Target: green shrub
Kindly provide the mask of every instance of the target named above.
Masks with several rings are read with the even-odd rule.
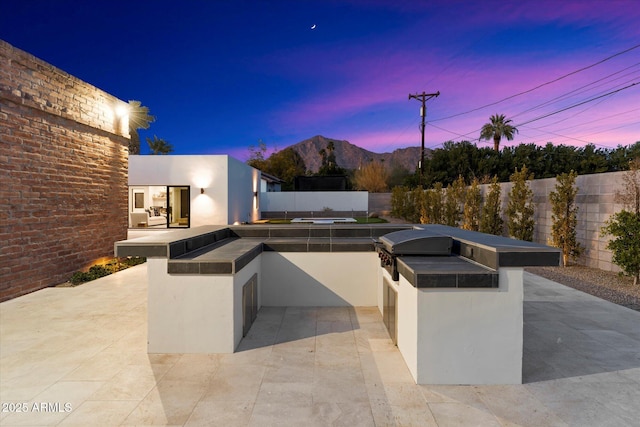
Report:
[[[569,259],[577,259],[583,251],[583,247],[577,240],[577,236],[576,232],[578,207],[576,205],[576,196],[579,190],[575,185],[577,174],[573,171],[568,174],[564,173],[556,177],[556,183],[555,190],[549,193],[549,197],[552,207],[552,245],[561,249],[563,256],[563,265],[567,266]]]
[[[80,271],[75,271],[77,272],[74,272],[70,280],[70,282],[74,285],[78,285],[80,284],[91,280],[88,273]]]
[[[422,209],[421,210],[421,223],[430,224],[444,224],[443,217],[444,193],[442,186],[442,183],[438,182],[433,185],[433,188],[426,190],[425,195],[425,201]]]
[[[504,222],[501,213],[501,187],[496,176],[494,176],[489,187],[489,190],[486,196],[479,225],[479,231],[485,233],[497,235],[503,235]]]
[[[602,229],[604,234],[615,237],[607,243],[607,248],[613,252],[613,256],[612,261],[617,265],[628,275],[634,277],[634,285],[640,284],[640,214],[623,210],[613,215]]]
[[[406,205],[407,203],[406,198],[406,194],[409,190],[408,187],[402,186],[397,186],[392,189],[391,198],[391,216],[398,218],[404,218],[406,211]]]
[[[621,187],[616,193],[616,202],[624,204],[624,209],[612,216],[601,230],[606,235],[610,235],[615,238],[606,245],[613,253],[612,261],[619,266],[627,274],[634,277],[634,285],[640,284],[640,156],[629,163],[629,171],[624,174]]]
[[[474,178],[470,186],[466,192],[463,208],[463,219],[462,228],[467,230],[478,231],[480,222],[482,201],[482,195],[478,179]]]
[[[511,176],[510,179],[513,184],[511,191],[509,193],[509,199],[506,212],[508,220],[507,224],[510,236],[520,240],[533,241],[533,236],[535,223],[534,218],[533,193],[526,180],[533,180],[533,174],[530,174],[526,166],[524,166],[521,171],[516,170]]]
[[[138,257],[130,257],[128,258],[115,258],[102,265],[97,265],[91,266],[87,272],[78,271],[74,272],[69,280],[74,286],[106,276],[130,267],[146,262],[146,258]]]
[[[105,266],[99,265],[95,265],[91,267],[90,268],[88,273],[92,280],[109,275],[111,273],[110,269]]]
[[[447,226],[458,227],[459,223],[462,218],[462,207],[464,204],[466,191],[466,187],[464,179],[460,174],[457,179],[447,186],[445,193],[443,208],[444,222]]]

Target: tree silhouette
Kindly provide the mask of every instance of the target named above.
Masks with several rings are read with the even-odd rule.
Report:
[[[490,116],[490,122],[484,125],[481,130],[480,139],[488,140],[493,139],[494,143],[494,150],[499,152],[499,147],[502,137],[505,137],[508,141],[513,140],[514,134],[518,132],[517,128],[511,125],[511,119],[506,119],[505,115],[496,115],[498,114]]]
[[[140,154],[140,138],[138,133],[138,129],[148,129],[151,123],[155,122],[155,117],[149,114],[149,108],[141,105],[141,102],[136,100],[129,100],[129,132],[130,136],[129,149],[129,154]]]
[[[146,140],[149,147],[152,155],[166,155],[173,152],[173,146],[169,143],[163,139],[159,138],[155,135],[153,139],[147,137]]]

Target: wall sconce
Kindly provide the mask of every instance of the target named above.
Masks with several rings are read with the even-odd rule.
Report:
[[[253,192],[253,196],[257,198],[258,197],[258,193],[259,192],[255,191]]]
[[[205,192],[204,188],[201,188],[200,190],[200,194],[204,194]]]

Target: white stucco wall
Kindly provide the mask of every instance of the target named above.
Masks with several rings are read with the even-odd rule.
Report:
[[[523,268],[500,268],[499,273],[499,289],[417,289],[417,329],[416,351],[412,351],[413,343],[401,343],[400,338],[411,339],[399,336],[398,345],[404,357],[406,347],[409,351],[404,359],[418,384],[522,384],[523,320]],[[400,304],[406,304],[415,299],[416,290],[401,275],[400,282]],[[398,320],[398,328],[408,333],[412,328],[406,322],[413,322],[413,308],[408,307],[408,314]],[[405,290],[411,293],[409,297],[402,296]],[[399,305],[399,314],[404,312],[403,306]]]
[[[374,252],[325,253],[294,253],[263,252],[235,275],[167,275],[167,259],[148,257],[148,352],[153,353],[232,353],[241,341],[243,328],[242,286],[256,273],[258,278],[258,306],[378,306],[381,310],[381,282],[385,276],[397,291],[397,345],[412,375],[417,384],[520,384],[522,380],[523,324],[523,268],[503,268],[499,270],[499,289],[480,289],[414,288],[402,275],[398,282],[391,281],[389,274],[378,267],[378,258]]]
[[[376,252],[352,252],[346,253],[334,252],[296,253],[274,252],[262,252],[261,300],[264,306],[374,306],[378,305],[377,296],[378,258]]]
[[[221,276],[212,281],[208,276],[190,276],[187,285],[182,276],[167,275],[167,259],[157,258],[148,258],[147,263],[149,283],[148,292],[148,353],[205,353],[212,352],[229,353],[234,351],[235,347],[233,340],[234,320],[234,311],[228,308],[234,300],[233,276]],[[215,328],[208,325],[216,325]]]
[[[317,192],[313,192],[271,192],[261,193],[261,210],[267,212],[271,211],[275,212],[288,211],[323,211],[326,207],[336,211],[368,211],[368,192],[364,191]]]
[[[397,321],[397,345],[413,378],[417,383],[420,376],[418,370],[419,344],[425,345],[425,342],[419,342],[419,330],[421,327],[419,314],[419,301],[418,296],[419,290],[411,285],[402,275],[396,286],[398,292],[397,297],[398,316]],[[385,271],[388,281],[392,277]]]
[[[258,203],[260,178],[259,171],[231,157],[228,157],[228,223],[232,224],[237,221],[241,223],[254,221],[259,219]],[[258,196],[254,196],[254,192],[258,192]]]
[[[148,289],[148,353],[232,353],[242,339],[243,327],[242,302],[242,287],[254,274],[258,272],[258,289],[260,289],[260,257],[256,257],[235,276],[215,275],[192,275],[188,276],[167,274],[167,258],[148,258],[147,263],[149,284]],[[260,308],[260,292],[257,299]]]
[[[259,171],[227,155],[170,155],[166,156],[152,155],[131,155],[129,159],[129,186],[139,185],[144,186],[153,185],[190,186],[190,227],[196,227],[202,225],[223,225],[257,219],[259,215],[253,205],[253,192],[259,182]]]

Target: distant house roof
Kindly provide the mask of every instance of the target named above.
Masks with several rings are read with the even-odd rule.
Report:
[[[285,181],[279,178],[261,171],[261,175],[264,180],[271,183],[284,183]]]

